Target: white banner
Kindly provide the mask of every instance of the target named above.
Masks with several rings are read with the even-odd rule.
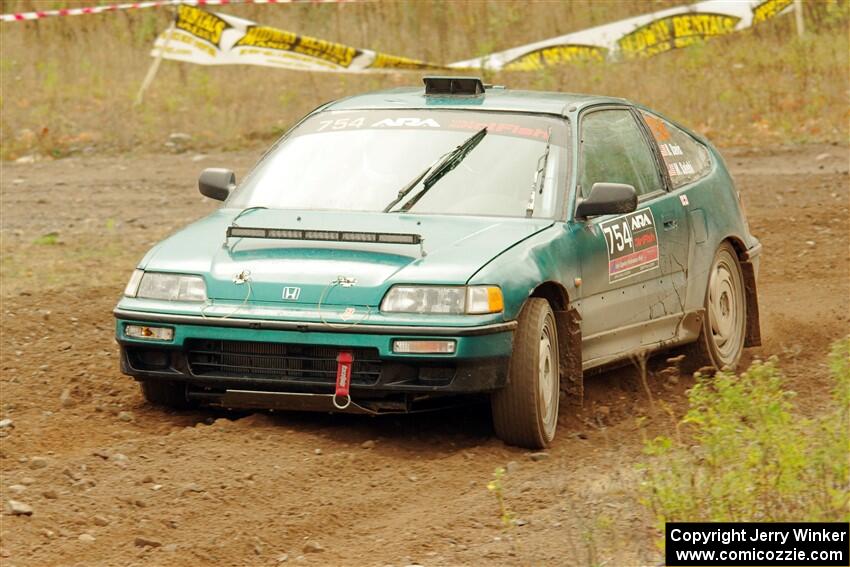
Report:
[[[456,69],[483,68],[494,70],[534,70],[578,60],[614,60],[650,56],[744,29],[789,10],[794,0],[708,0],[694,4],[677,7],[622,20],[473,59],[453,63],[448,66]]]
[[[346,45],[260,25],[251,21],[185,4],[179,6],[174,24],[157,38],[152,55],[174,60],[207,65],[245,64],[311,71],[352,72],[415,70],[527,70],[531,71],[580,60],[614,61],[654,55],[741,30],[790,10],[794,0],[707,0],[693,4],[672,8],[611,23],[445,66]]]
[[[278,67],[298,70],[317,71],[351,72],[399,70],[440,70],[446,67],[417,60],[354,47],[322,39],[299,35],[292,32],[259,25],[254,22],[232,16],[210,12],[190,5],[180,5],[173,27],[163,33],[157,38],[152,55],[157,56],[162,49],[163,58],[206,65],[245,64]]]

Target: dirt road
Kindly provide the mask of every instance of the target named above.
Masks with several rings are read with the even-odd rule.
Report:
[[[32,516],[0,515],[0,562],[6,567],[32,565],[350,565],[659,564],[654,519],[639,505],[635,465],[641,458],[641,438],[669,430],[672,418],[649,408],[635,372],[628,368],[590,378],[584,408],[564,417],[548,458],[532,461],[527,452],[505,446],[493,437],[486,407],[415,416],[375,418],[316,415],[223,414],[210,411],[171,412],[145,404],[133,381],[119,374],[111,311],[132,268],[150,244],[215,207],[197,193],[195,180],[202,167],[227,166],[244,175],[258,151],[205,156],[189,154],[110,158],[100,157],[2,166],[2,250],[2,397],[0,455],[3,505],[11,499],[32,507]],[[755,232],[765,246],[760,285],[764,346],[748,356],[778,355],[805,412],[818,413],[828,387],[825,357],[829,343],[848,332],[848,148],[821,146],[726,152]],[[681,413],[691,378],[674,385],[650,375],[653,395]],[[509,468],[503,481],[507,505],[517,520],[512,528],[503,528],[497,501],[485,487],[499,465]],[[643,430],[635,424],[642,415],[649,419]]]

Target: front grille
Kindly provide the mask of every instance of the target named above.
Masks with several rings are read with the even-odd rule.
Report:
[[[342,348],[306,345],[220,340],[188,340],[186,344],[186,354],[191,373],[197,376],[275,378],[308,382],[335,383],[337,364],[336,357]],[[377,348],[350,348],[354,356],[351,379],[351,384],[370,385],[376,383],[380,375],[381,365]]]

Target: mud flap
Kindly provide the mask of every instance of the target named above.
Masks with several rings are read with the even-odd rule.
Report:
[[[578,313],[574,308],[570,307],[567,311],[555,311],[555,316],[558,333],[558,343],[560,355],[559,367],[560,377],[560,388],[567,394],[569,402],[579,406],[583,406],[583,379],[581,345],[581,332],[579,323],[580,317]]]
[[[740,265],[743,276],[745,289],[747,316],[744,347],[750,347],[761,346],[760,324],[758,299],[754,266],[751,262],[741,262]]]

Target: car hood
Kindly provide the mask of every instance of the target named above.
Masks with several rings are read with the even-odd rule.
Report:
[[[237,222],[240,227],[250,227],[417,234],[423,238],[422,246],[397,244],[242,238],[226,238],[226,232],[239,210],[221,209],[211,215],[191,225],[157,245],[140,266],[147,270],[204,275],[209,299],[277,303],[378,305],[389,286],[398,283],[434,284],[463,284],[483,266],[506,249],[553,224],[551,219],[536,219],[313,211],[277,210],[255,210],[246,212]],[[356,284],[348,287],[333,284],[339,277],[355,279]],[[249,284],[235,284],[234,280],[239,273],[249,274]],[[284,300],[284,288],[298,288],[297,292],[291,289]]]

